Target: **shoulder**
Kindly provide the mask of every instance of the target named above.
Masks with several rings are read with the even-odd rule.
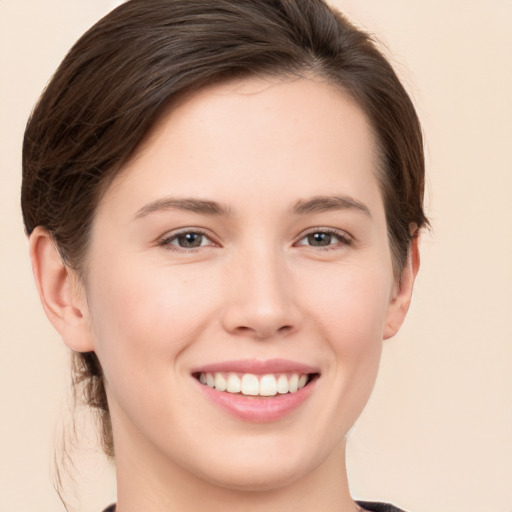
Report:
[[[386,503],[371,502],[357,501],[358,505],[364,509],[370,512],[406,512],[394,506]]]

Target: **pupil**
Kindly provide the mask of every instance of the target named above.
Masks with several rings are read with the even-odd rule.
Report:
[[[202,239],[202,235],[198,233],[185,233],[187,234],[180,235],[178,239],[179,241],[179,245],[182,247],[192,248],[201,246]]]
[[[328,233],[315,233],[308,236],[308,240],[311,245],[316,246],[325,246],[330,245],[332,237],[333,236]]]

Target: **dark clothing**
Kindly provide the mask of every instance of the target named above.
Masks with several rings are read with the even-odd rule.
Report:
[[[364,502],[358,501],[357,503],[364,509],[374,512],[404,512],[404,511],[392,505],[383,503],[369,502]]]
[[[357,502],[360,506],[369,511],[374,512],[405,512],[400,509],[388,504],[383,503],[367,502]],[[111,506],[107,508],[104,512],[115,512],[115,505],[111,505]]]

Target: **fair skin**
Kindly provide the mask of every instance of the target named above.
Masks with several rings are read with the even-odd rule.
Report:
[[[30,240],[34,271],[45,310],[69,347],[77,351],[95,351],[103,367],[115,441],[119,512],[221,511],[354,511],[358,509],[349,494],[345,463],[345,437],[367,401],[375,381],[383,341],[398,332],[407,311],[418,264],[416,243],[399,282],[394,278],[384,207],[376,174],[375,146],[368,123],[361,110],[340,91],[322,81],[309,79],[248,79],[209,87],[181,101],[162,120],[106,192],[95,217],[82,281],[62,263],[46,231],[37,227]],[[256,379],[305,374],[301,390],[270,396],[246,396],[212,388],[199,381],[208,374],[254,374]]]

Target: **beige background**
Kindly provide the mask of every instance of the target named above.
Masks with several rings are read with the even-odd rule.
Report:
[[[411,512],[512,512],[512,210],[512,0],[339,0],[334,2],[356,21],[373,31],[385,43],[420,112],[426,135],[429,183],[427,206],[434,229],[423,241],[422,267],[410,316],[399,336],[386,344],[380,377],[369,406],[350,436],[349,467],[353,492],[358,497],[389,500]],[[0,158],[1,164],[0,209],[1,243],[0,280],[0,511],[63,511],[49,477],[56,430],[66,406],[68,354],[42,313],[32,280],[19,208],[20,152],[24,123],[38,95],[70,45],[93,22],[119,2],[102,0],[0,0]],[[90,444],[80,456],[77,486],[82,503],[75,510],[97,512],[114,497],[114,483],[107,465]]]

